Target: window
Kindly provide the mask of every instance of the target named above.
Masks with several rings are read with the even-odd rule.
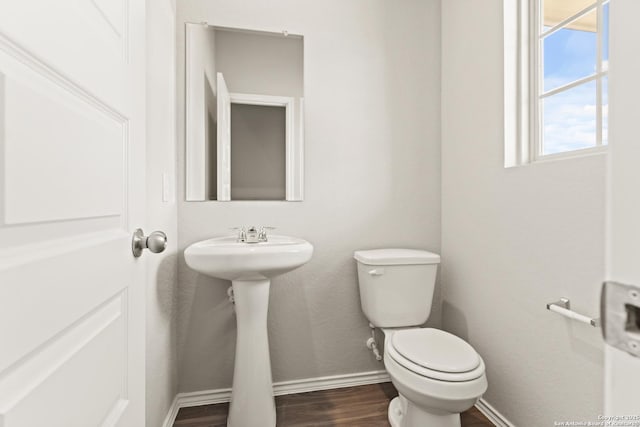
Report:
[[[539,160],[600,151],[608,142],[608,32],[609,0],[505,0],[505,118],[512,123],[506,123],[507,140],[511,135],[515,145],[505,147],[505,165],[510,166]],[[515,111],[515,115],[509,118],[510,111]]]

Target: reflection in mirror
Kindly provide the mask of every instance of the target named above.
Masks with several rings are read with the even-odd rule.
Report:
[[[215,200],[277,200],[298,201],[303,199],[303,38],[299,36],[215,27],[202,24],[186,24],[186,199],[190,201]]]

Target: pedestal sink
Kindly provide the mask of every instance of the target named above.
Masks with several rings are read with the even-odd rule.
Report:
[[[237,337],[231,402],[227,427],[272,427],[276,425],[275,403],[273,393],[267,327],[267,319],[270,279],[299,267],[310,260],[313,252],[313,246],[305,240],[286,236],[272,235],[266,242],[252,243],[238,242],[235,236],[208,239],[191,245],[185,251],[185,259],[188,266],[202,274],[232,281],[234,295],[237,324]]]

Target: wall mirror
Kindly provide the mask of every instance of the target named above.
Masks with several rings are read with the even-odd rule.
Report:
[[[187,201],[274,200],[299,201],[303,199],[303,37],[285,33],[269,33],[188,23],[186,27],[186,195]]]

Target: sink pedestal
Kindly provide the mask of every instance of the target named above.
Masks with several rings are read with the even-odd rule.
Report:
[[[276,414],[272,383],[272,379],[267,328],[267,320],[270,280],[251,281],[237,280],[232,281],[234,295],[237,326],[237,334],[232,393],[227,427],[274,427],[276,423]]]
[[[233,384],[229,416],[227,427],[275,427],[276,421],[275,402],[273,392],[267,326],[270,279],[296,269],[309,261],[313,253],[313,246],[305,240],[293,237],[273,235],[268,240],[257,243],[245,243],[236,236],[227,236],[200,241],[189,246],[184,253],[186,264],[198,272],[209,276],[232,281],[234,294],[237,325],[237,335]]]

